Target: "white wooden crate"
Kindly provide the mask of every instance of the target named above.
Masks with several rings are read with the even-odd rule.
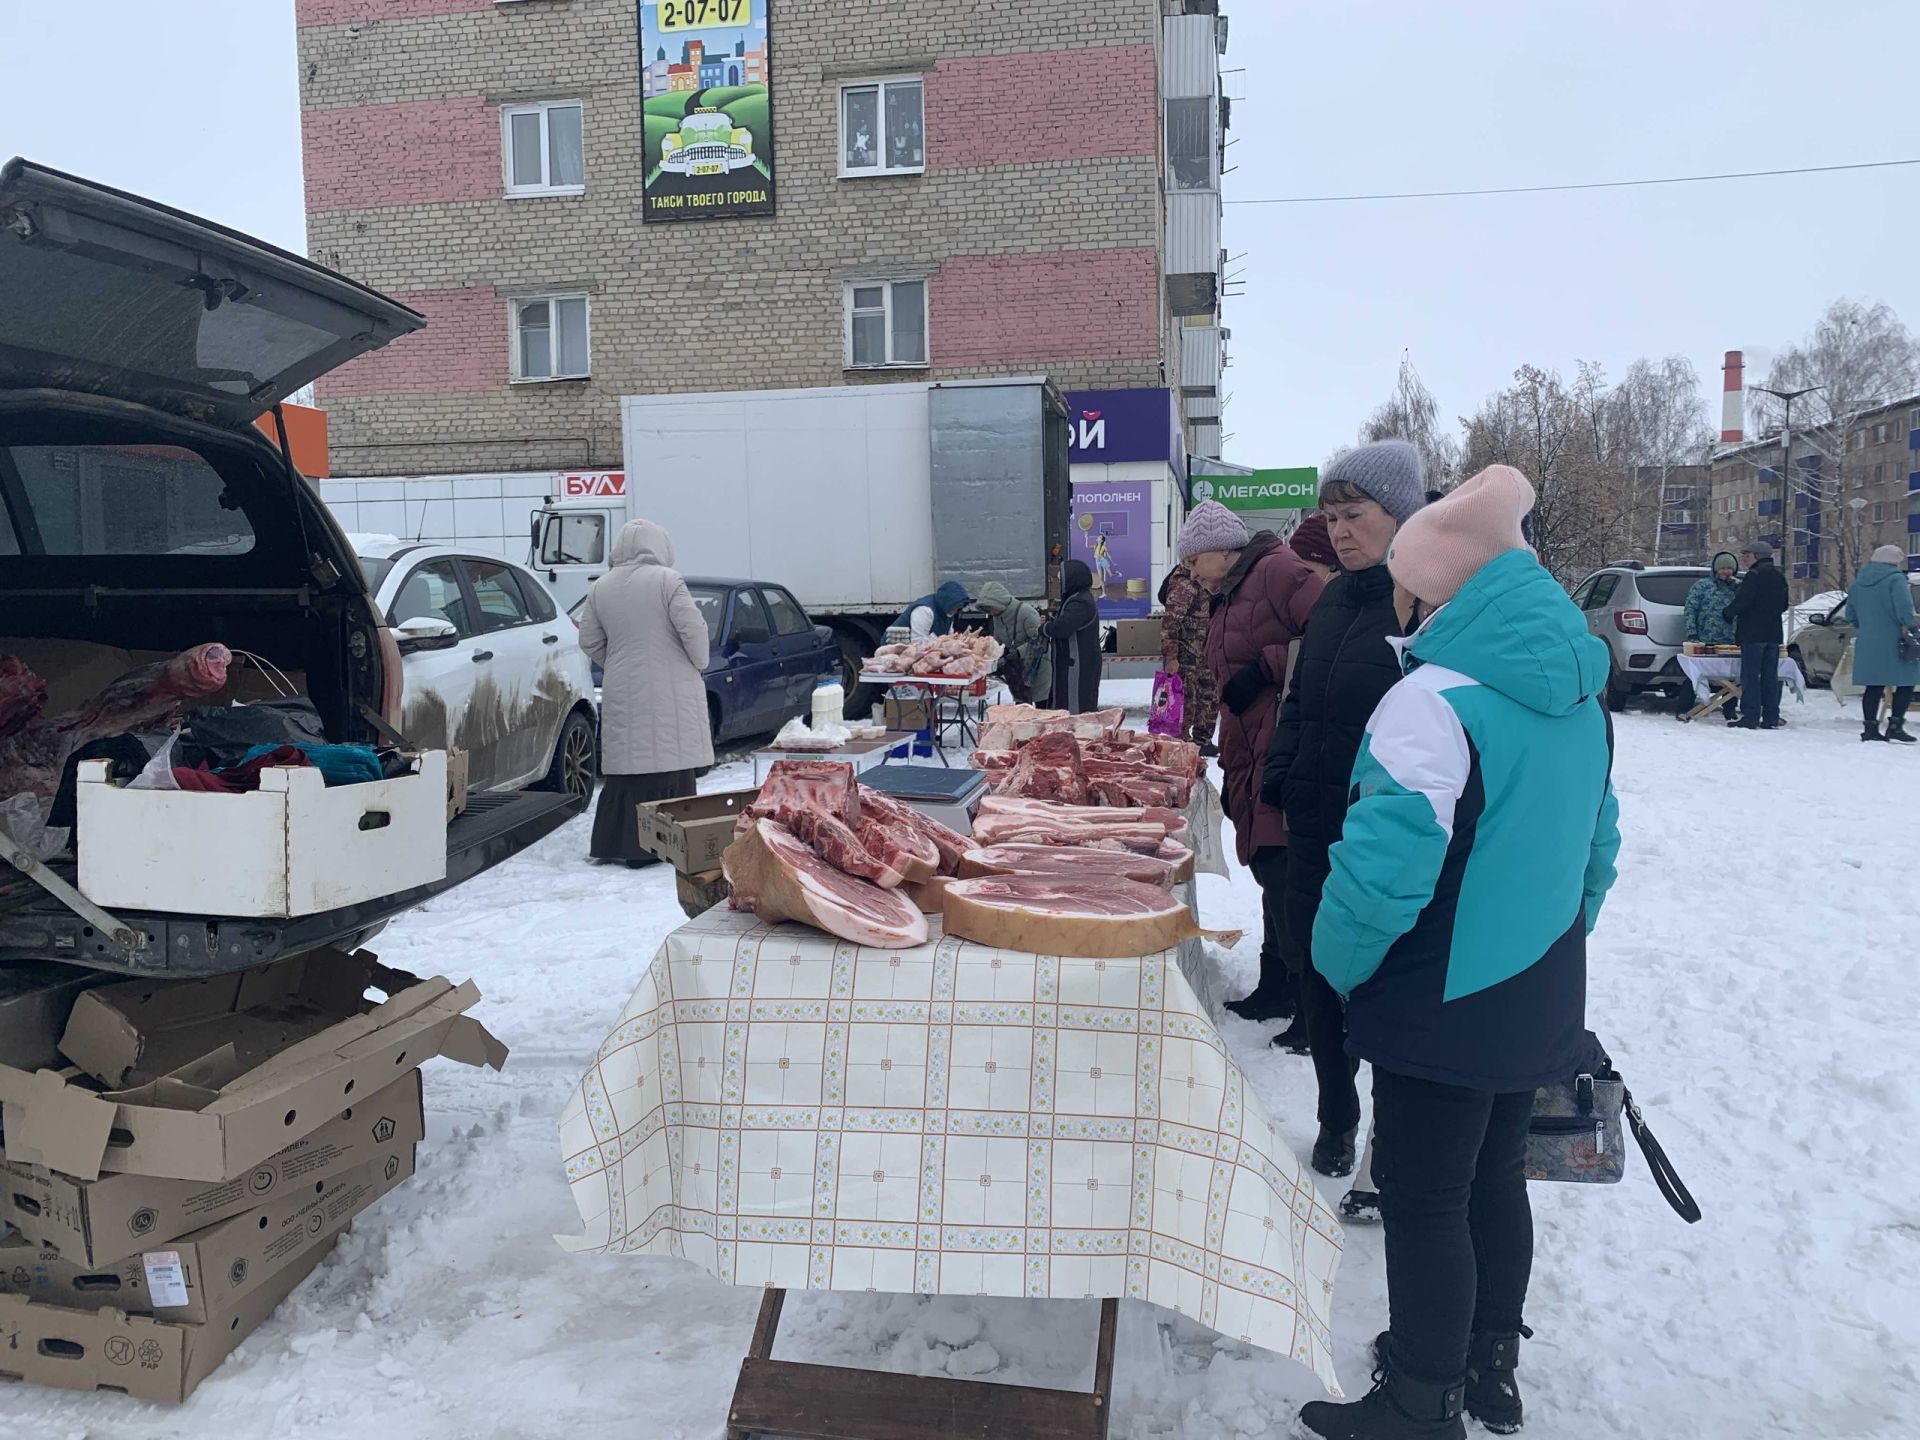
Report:
[[[394,779],[328,788],[317,768],[272,768],[262,771],[259,791],[243,794],[124,789],[110,782],[107,761],[84,761],[78,770],[77,805],[79,889],[103,907],[195,914],[284,918],[318,913],[443,880],[446,872],[447,758],[443,751],[422,754],[415,774]]]

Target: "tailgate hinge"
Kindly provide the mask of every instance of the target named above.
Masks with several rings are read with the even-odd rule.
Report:
[[[147,939],[144,932],[134,928],[94,903],[4,833],[0,831],[0,858],[25,875],[131,958],[145,948]]]

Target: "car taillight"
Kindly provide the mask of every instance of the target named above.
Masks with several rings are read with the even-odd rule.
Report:
[[[1616,612],[1614,617],[1617,630],[1625,634],[1644,635],[1648,634],[1648,623],[1646,613],[1635,610]]]
[[[388,724],[398,730],[403,719],[404,662],[396,640],[388,628],[382,625],[377,631],[382,668],[382,685],[381,714]]]

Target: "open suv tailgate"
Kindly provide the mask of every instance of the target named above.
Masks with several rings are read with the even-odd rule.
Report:
[[[205,976],[242,970],[313,949],[351,942],[391,919],[471,879],[545,838],[586,807],[583,799],[558,793],[526,791],[474,795],[447,829],[447,876],[436,883],[330,911],[285,920],[115,911],[116,916],[147,938],[145,947],[131,955],[120,952],[83,920],[24,877],[0,878],[0,961],[51,960],[126,975]]]

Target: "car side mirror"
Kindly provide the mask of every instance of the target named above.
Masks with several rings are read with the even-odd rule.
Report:
[[[1825,615],[1815,615],[1808,617],[1809,623],[1818,626],[1826,627],[1831,625],[1833,617]]]
[[[415,617],[394,628],[394,632],[400,653],[405,654],[452,649],[459,643],[458,630],[452,623],[438,617]]]

